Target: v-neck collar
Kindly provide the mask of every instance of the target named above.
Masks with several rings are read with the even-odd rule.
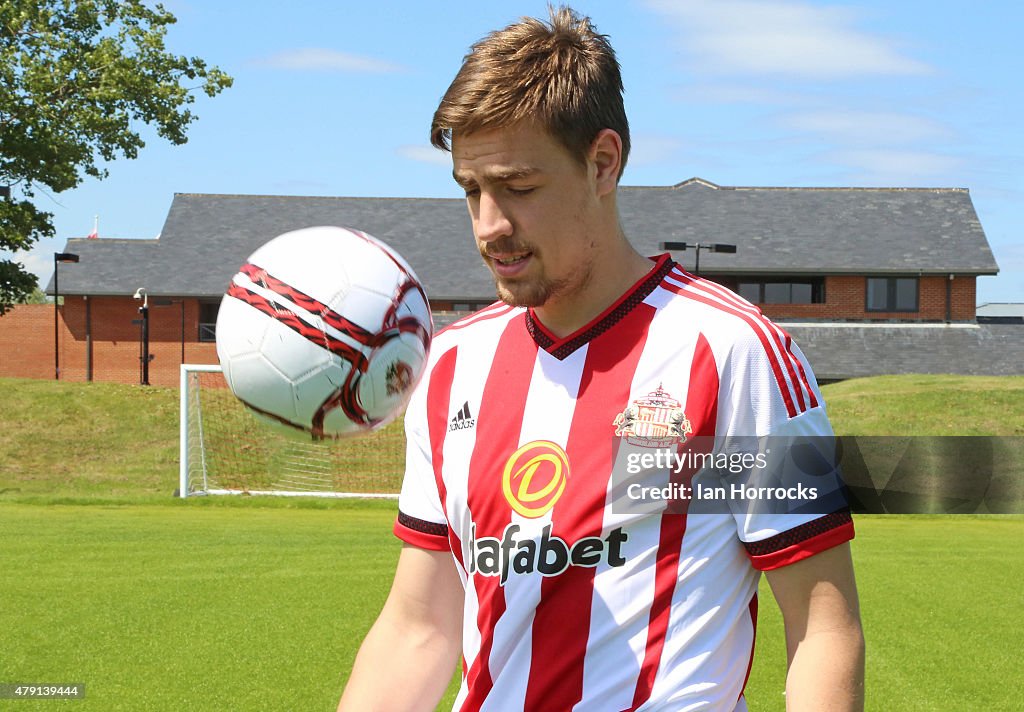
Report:
[[[527,310],[526,325],[531,336],[540,347],[559,360],[563,360],[584,345],[611,328],[640,303],[658,286],[675,265],[669,254],[665,253],[656,258],[653,268],[614,303],[590,322],[566,337],[560,339],[551,334],[539,320],[532,308]]]

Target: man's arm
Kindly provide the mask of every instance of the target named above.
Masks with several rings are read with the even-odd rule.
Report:
[[[783,615],[789,665],[786,688],[788,712],[812,711],[817,712],[858,712],[864,710],[864,671],[865,645],[861,626],[857,593],[849,544],[843,543],[797,563],[765,573]]]
[[[360,647],[352,672],[338,707],[339,712],[406,712],[434,710],[452,676],[460,652],[464,589],[450,552],[431,551],[406,545],[401,554],[390,594],[377,620]]]

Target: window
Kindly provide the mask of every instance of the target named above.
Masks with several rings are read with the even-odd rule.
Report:
[[[866,300],[866,311],[893,312],[917,312],[919,308],[919,301],[918,278],[914,277],[882,278],[868,277],[867,281]]]
[[[219,300],[218,302],[201,302],[199,319],[198,338],[199,342],[214,342],[216,333],[216,322],[220,304]]]
[[[741,297],[755,304],[806,304],[825,303],[824,278],[791,279],[759,278],[747,278],[738,280],[736,290]]]
[[[742,298],[752,303],[759,303],[761,299],[761,284],[754,282],[739,282],[737,292]]]

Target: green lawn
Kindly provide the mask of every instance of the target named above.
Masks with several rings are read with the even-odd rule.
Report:
[[[914,435],[979,435],[1024,436],[1024,377],[946,376],[910,375],[853,379],[828,385],[823,388],[829,415],[837,434],[887,436]]]
[[[856,520],[857,536],[852,545],[867,646],[867,709],[873,711],[930,712],[1020,710],[1024,687],[1018,655],[1024,648],[1024,628],[1019,624],[1024,613],[1024,592],[1019,581],[1024,568],[1024,521],[1019,517],[901,516],[863,516]],[[747,691],[752,710],[785,711],[781,693],[784,683],[785,658],[781,616],[762,578],[756,660]]]
[[[399,547],[390,533],[394,503],[357,502],[320,509],[282,509],[243,504],[224,508],[183,504],[113,506],[0,504],[0,541],[4,542],[0,580],[0,682],[85,682],[87,699],[68,703],[17,702],[18,711],[68,704],[84,710],[332,710],[358,645],[384,600]],[[862,517],[854,547],[867,638],[869,710],[1017,710],[1024,688],[1018,665],[1024,637],[1020,623],[1024,600],[1019,578],[1024,568],[1024,522],[1019,518]],[[782,711],[785,659],[780,616],[766,587],[762,595],[756,662],[748,688],[752,709]]]
[[[391,533],[395,502],[216,497],[175,500],[170,494],[177,485],[177,392],[167,389],[0,379],[5,408],[0,415],[0,682],[84,682],[86,700],[34,702],[0,700],[0,709],[167,710],[332,710],[357,647],[385,597],[400,546]],[[1024,644],[1021,621],[1024,616],[1024,517],[858,517],[854,550],[868,647],[868,710],[1018,710],[1024,694],[1018,659]],[[901,377],[850,381],[825,387],[830,413],[840,434],[897,435],[975,432],[1011,436],[1024,435],[1024,378]],[[757,656],[748,689],[752,710],[782,711],[785,659],[779,614],[766,587],[762,594]]]
[[[86,684],[86,700],[70,703],[83,710],[329,710],[335,706],[358,643],[373,620],[387,592],[399,545],[389,533],[393,507],[364,501],[327,510],[281,509],[244,506],[209,508],[183,505],[81,506],[0,505],[0,539],[3,543],[0,582],[0,682],[78,682]],[[24,711],[56,703],[0,702]]]
[[[0,378],[3,407],[0,413],[0,499],[41,497],[49,501],[59,497],[90,499],[101,498],[166,498],[173,490],[177,477],[178,400],[176,390],[105,383],[76,383]]]

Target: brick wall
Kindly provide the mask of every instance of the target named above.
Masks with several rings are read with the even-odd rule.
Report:
[[[866,312],[866,278],[862,276],[828,276],[825,282],[825,304],[769,304],[759,305],[768,317],[778,319],[849,320],[945,321],[947,314],[946,292],[948,276],[926,276],[919,279],[919,311],[914,313],[902,312]],[[954,322],[975,321],[976,277],[958,276],[953,279],[951,285],[951,317]]]
[[[0,376],[28,378],[53,379],[55,371],[54,360],[54,306],[46,304],[17,305],[0,317]],[[58,320],[59,337],[63,340],[68,338],[68,332],[62,320]]]
[[[89,380],[89,347],[87,332],[91,333],[91,380],[140,383],[140,345],[139,302],[127,297],[66,297],[58,321],[61,379],[77,381]],[[885,313],[865,311],[866,279],[862,276],[831,276],[826,278],[824,304],[795,305],[787,304],[761,305],[767,316],[780,319],[942,321],[946,319],[946,289],[948,278],[940,276],[920,278],[919,313]],[[19,305],[0,318],[0,376],[50,379],[54,378],[54,306],[44,305]],[[150,381],[152,385],[177,386],[182,358],[182,306],[180,302],[160,307],[150,299]],[[213,342],[198,342],[200,304],[197,299],[184,301],[184,362],[199,364],[218,363]],[[975,317],[975,277],[956,277],[951,283],[952,321],[973,321]]]
[[[131,383],[140,383],[140,325],[139,302],[125,297],[72,297],[65,297],[58,322],[61,380],[88,381],[91,354],[92,380]],[[53,305],[19,305],[0,318],[0,376],[35,378],[54,378]],[[149,310],[151,356],[149,380],[152,385],[177,386],[182,358],[182,307],[180,303],[157,307],[151,299]],[[199,305],[197,300],[186,300],[184,306],[184,358],[187,363],[217,363],[215,344],[198,341]]]

